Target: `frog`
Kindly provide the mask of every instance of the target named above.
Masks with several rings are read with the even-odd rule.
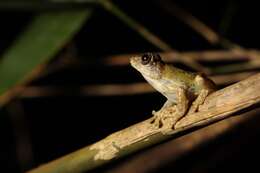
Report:
[[[152,111],[153,117],[151,123],[153,123],[160,128],[165,124],[169,124],[173,128],[176,123],[183,117],[190,114],[197,112],[199,108],[199,106],[203,104],[205,100],[208,95],[216,90],[216,84],[204,74],[199,72],[197,73],[188,71],[178,68],[171,64],[164,62],[159,54],[160,53],[148,52],[141,55],[131,57],[130,62],[131,66],[141,73],[145,80],[156,90],[166,97],[166,101],[159,111]]]

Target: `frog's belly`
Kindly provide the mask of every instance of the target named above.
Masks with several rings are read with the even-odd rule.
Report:
[[[183,87],[178,85],[173,84],[173,82],[169,83],[167,81],[161,80],[160,81],[148,79],[146,78],[147,81],[158,91],[162,94],[168,99],[173,102],[176,103],[177,95],[177,88]]]
[[[169,92],[162,92],[164,91],[160,92],[169,100],[174,103],[177,103],[178,95],[176,89],[175,91]],[[191,90],[187,89],[185,95],[186,93],[186,97],[191,101],[195,99],[196,97],[196,95]]]
[[[187,91],[187,97],[189,97],[191,99],[195,98],[194,97],[194,91],[188,88],[187,87],[187,86],[182,83],[178,82],[163,80],[155,80],[147,79],[146,77],[146,79],[155,89],[161,93],[168,99],[172,102],[175,103],[177,103],[177,92],[178,88],[182,88]]]
[[[174,103],[177,103],[177,94],[175,93],[162,93],[167,99]]]

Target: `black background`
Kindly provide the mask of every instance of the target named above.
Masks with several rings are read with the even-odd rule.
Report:
[[[65,96],[43,97],[29,99],[17,98],[14,102],[21,101],[24,112],[26,124],[29,130],[30,139],[32,143],[34,160],[26,169],[31,168],[59,157],[99,140],[111,133],[148,118],[151,111],[160,107],[165,100],[159,93],[128,96],[102,97],[80,96],[69,91]],[[80,85],[95,84],[124,83],[131,83],[144,80],[136,71],[129,66],[119,67],[110,67],[89,63],[104,59],[107,55],[153,51],[160,51],[141,37],[117,18],[101,8],[96,7],[95,11],[92,17],[77,34],[71,42],[77,49],[78,59],[82,62],[82,66],[71,66],[34,80],[30,85],[35,86],[72,86],[77,89]],[[212,28],[227,38],[246,48],[259,48],[259,36],[258,15],[259,7],[256,2],[220,1],[178,1],[176,3],[191,13]],[[115,2],[128,14],[148,28],[174,48],[181,51],[196,50],[221,49],[221,46],[213,46],[182,22],[158,7],[158,1],[120,1]],[[189,168],[195,163],[203,163],[216,148],[222,148],[222,153],[229,153],[230,142],[236,150],[225,159],[211,163],[207,171],[218,172],[226,169],[231,171],[240,169],[257,168],[253,158],[259,156],[258,139],[258,129],[250,130],[245,135],[237,136],[242,133],[243,129],[236,133],[234,132],[216,141],[217,142],[192,153],[178,162],[154,171],[165,172],[169,168],[175,170],[181,169],[187,164],[192,165],[183,171],[192,172]],[[0,157],[1,169],[10,172],[21,172],[16,156],[15,136],[13,130],[13,125],[6,108],[13,103],[1,108],[0,127]],[[0,18],[1,24],[0,31],[0,50],[1,54],[10,46],[19,33],[23,31],[25,27],[37,12],[25,11],[0,11]],[[226,12],[231,2],[235,11],[226,33],[221,30],[220,25],[223,18],[227,17]],[[239,142],[238,147],[236,141],[247,140],[247,142]],[[54,61],[61,57],[57,56]],[[109,164],[109,168],[114,166]]]

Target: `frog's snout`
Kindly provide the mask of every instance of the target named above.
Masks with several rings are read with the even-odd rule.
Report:
[[[137,63],[138,65],[139,58],[137,57],[131,57],[130,60],[130,64],[134,67],[136,67]]]

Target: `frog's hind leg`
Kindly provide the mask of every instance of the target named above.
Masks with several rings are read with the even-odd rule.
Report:
[[[203,104],[206,98],[209,94],[215,90],[215,89],[211,83],[208,79],[203,78],[203,76],[199,75],[197,75],[195,79],[195,82],[198,87],[199,89],[200,87],[200,91],[199,94],[195,100],[192,104],[187,114],[191,114],[197,111],[199,107],[199,106]]]
[[[203,89],[195,100],[195,102],[194,100],[187,114],[191,114],[196,112],[198,110],[199,106],[203,104],[205,100],[209,93],[209,90]]]

